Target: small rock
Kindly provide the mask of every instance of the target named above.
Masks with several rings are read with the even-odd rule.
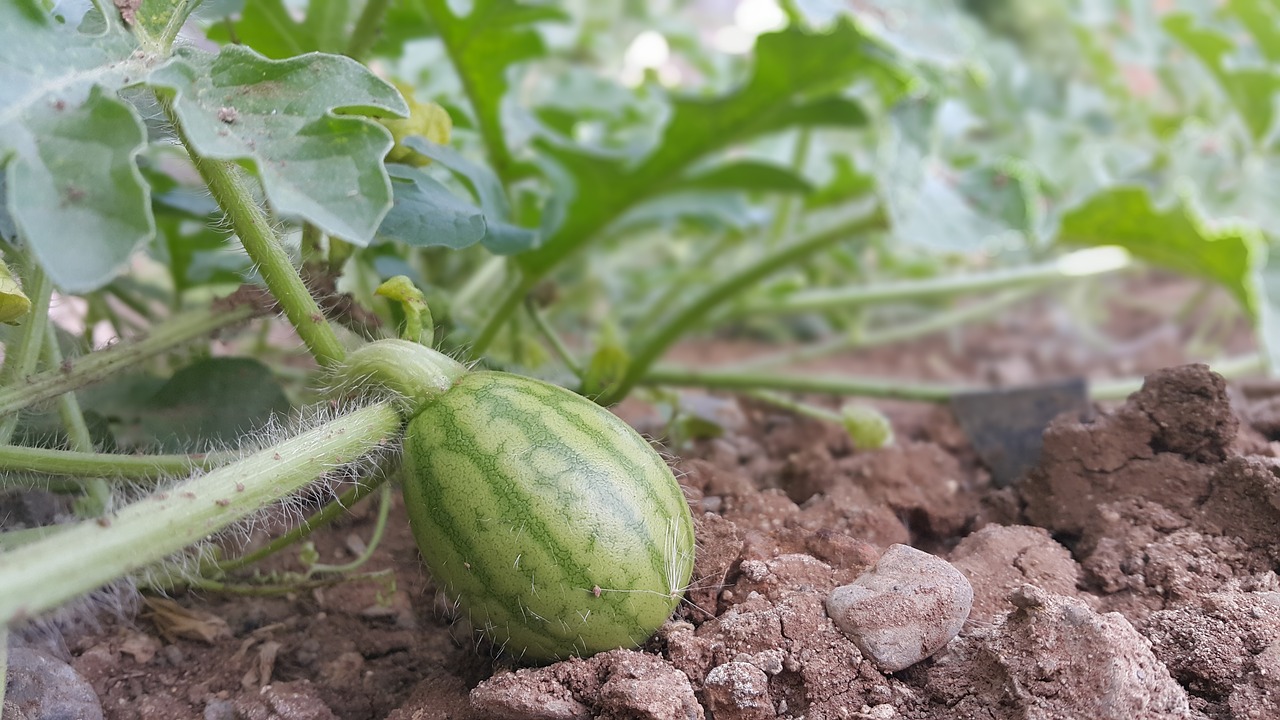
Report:
[[[962,573],[941,559],[905,545],[895,544],[888,548],[873,568],[860,576],[851,584],[837,588],[826,601],[827,614],[863,654],[884,672],[895,672],[906,668],[932,655],[946,645],[961,629],[972,607],[974,590]]]
[[[297,681],[265,686],[257,694],[246,694],[237,698],[235,702],[236,719],[246,720],[336,720],[334,713],[318,696],[318,689],[305,681]]]
[[[235,709],[233,704],[229,700],[213,698],[206,703],[203,713],[203,720],[235,720]]]
[[[470,694],[471,706],[473,710],[496,720],[585,720],[592,717],[590,709],[573,697],[571,690],[550,676],[550,671],[539,668],[498,674],[480,683]]]
[[[763,670],[747,662],[729,662],[713,668],[705,677],[704,688],[707,706],[716,720],[768,720],[777,716],[768,691],[768,678]]]
[[[4,703],[4,715],[7,719],[12,711],[16,717],[28,720],[59,720],[63,718],[75,718],[79,720],[101,720],[103,714],[100,702],[92,686],[67,663],[37,650],[19,647],[9,649],[7,688]]]

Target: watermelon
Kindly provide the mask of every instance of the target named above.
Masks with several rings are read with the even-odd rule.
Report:
[[[506,654],[525,662],[544,662],[642,644],[671,615],[691,577],[694,549],[693,523],[687,503],[667,464],[634,429],[600,406],[555,385],[512,374],[484,371],[464,373],[449,390],[426,400],[407,424],[404,442],[404,495],[414,536],[434,580],[468,616],[473,627]]]

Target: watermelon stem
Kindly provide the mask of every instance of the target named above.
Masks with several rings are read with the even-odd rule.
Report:
[[[8,626],[33,617],[92,590],[145,569],[289,496],[329,471],[346,466],[383,447],[400,431],[401,417],[390,403],[378,403],[354,410],[223,467],[190,478],[172,487],[151,493],[114,514],[81,522],[23,547],[22,552],[0,555],[0,626]]]
[[[337,386],[342,389],[365,389],[376,388],[393,393],[404,406],[407,418],[415,415],[429,402],[450,389],[468,371],[464,365],[433,349],[410,341],[394,339],[385,339],[369,343],[351,352],[339,372]]]

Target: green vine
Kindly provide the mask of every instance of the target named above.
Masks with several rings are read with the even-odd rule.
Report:
[[[650,334],[633,354],[622,380],[596,400],[601,404],[607,406],[618,402],[643,380],[654,364],[669,347],[699,323],[713,310],[764,278],[837,242],[850,239],[886,227],[887,220],[882,211],[878,209],[870,215],[819,233],[770,252],[746,267],[741,269],[703,291],[681,311]]]
[[[205,158],[198,154],[187,137],[173,109],[171,98],[160,96],[161,105],[214,199],[229,218],[246,252],[257,267],[262,279],[316,361],[322,366],[330,367],[341,363],[346,353],[315,299],[311,295],[271,226],[265,210],[257,203],[238,167],[230,162]]]
[[[251,318],[260,311],[250,302],[228,307],[217,303],[213,306],[175,316],[153,327],[148,334],[136,340],[126,341],[63,365],[26,378],[21,384],[6,383],[0,387],[0,415],[10,415],[22,409],[107,378],[122,370],[195,339]]]

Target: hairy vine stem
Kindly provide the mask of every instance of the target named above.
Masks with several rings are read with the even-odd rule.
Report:
[[[234,163],[206,158],[197,153],[185,132],[173,108],[171,98],[158,94],[158,98],[179,139],[218,205],[227,215],[246,252],[256,265],[264,282],[312,355],[320,365],[328,367],[339,363],[345,358],[345,351],[314,297],[310,293],[270,224],[265,210],[256,202],[240,170]]]
[[[360,408],[240,460],[138,500],[113,515],[82,522],[23,547],[22,552],[0,555],[0,626],[20,622],[166,558],[293,493],[331,469],[341,467],[384,445],[401,428],[401,415],[391,404],[379,403]]]
[[[0,415],[7,415],[81,387],[103,380],[124,369],[197,338],[253,317],[259,310],[251,304],[242,304],[229,307],[214,306],[177,315],[153,327],[147,335],[136,340],[126,341],[55,368],[27,377],[22,381],[0,387]]]

